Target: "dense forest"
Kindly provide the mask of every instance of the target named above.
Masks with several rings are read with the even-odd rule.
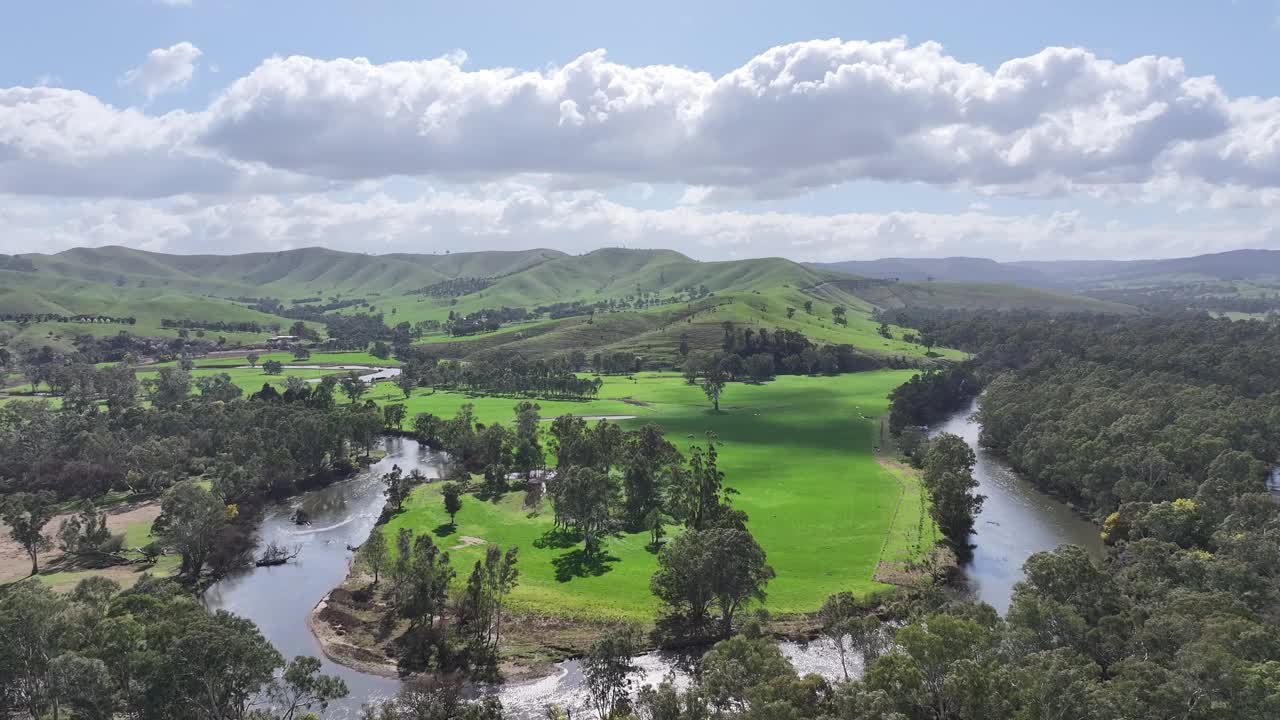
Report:
[[[981,399],[982,441],[1037,485],[1083,506],[1101,521],[1101,534],[1111,548],[1107,562],[1099,567],[1081,550],[1070,546],[1031,557],[1005,619],[980,606],[951,603],[894,633],[895,650],[873,662],[856,688],[877,711],[840,717],[976,718],[980,717],[1147,718],[1267,718],[1280,712],[1280,566],[1280,505],[1265,491],[1265,473],[1277,458],[1277,372],[1270,358],[1280,334],[1271,323],[1226,321],[1195,315],[1119,319],[1088,316],[898,312],[887,317],[977,354],[971,366],[926,375],[895,393],[893,410],[901,433],[972,395],[977,377],[987,384]],[[912,436],[927,478],[936,440],[922,441]]]

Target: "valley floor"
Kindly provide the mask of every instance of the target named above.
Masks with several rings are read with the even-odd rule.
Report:
[[[636,416],[619,422],[629,430],[651,421],[663,427],[669,440],[686,452],[691,443],[705,444],[707,431],[715,432],[726,485],[740,491],[733,503],[748,513],[750,529],[765,549],[778,577],[769,585],[768,608],[775,614],[812,612],[831,593],[848,590],[862,596],[889,587],[875,578],[881,560],[897,564],[921,556],[932,543],[932,531],[915,483],[905,482],[900,470],[877,463],[877,448],[888,434],[883,422],[888,392],[911,376],[911,371],[881,371],[819,378],[785,376],[761,385],[733,383],[726,388],[719,413],[713,412],[699,387],[687,385],[678,375],[662,372],[607,378],[597,400],[585,402],[540,402],[544,418],[563,414]],[[585,561],[578,546],[564,547],[545,541],[553,516],[545,503],[529,503],[523,490],[489,502],[466,495],[455,527],[449,526],[437,482],[419,487],[406,504],[406,510],[381,529],[393,538],[401,527],[435,535],[436,543],[449,550],[461,578],[489,544],[520,547],[520,583],[510,599],[514,609],[548,614],[650,621],[657,609],[648,584],[657,564],[646,533],[616,535],[605,542],[602,560]],[[463,403],[472,403],[480,422],[510,421],[515,398],[471,397],[460,393],[419,390],[407,401],[410,417],[422,411],[451,417]],[[405,402],[387,383],[370,394],[379,402]]]

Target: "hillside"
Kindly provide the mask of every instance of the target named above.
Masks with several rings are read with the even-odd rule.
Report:
[[[1181,258],[1107,262],[1026,262],[1012,264],[1017,267],[1046,274],[1078,286],[1125,285],[1154,285],[1178,282],[1253,280],[1280,281],[1280,250],[1246,249]]]
[[[726,321],[751,326],[796,330],[819,342],[848,343],[880,356],[921,356],[924,348],[901,340],[902,332],[881,338],[871,317],[877,307],[932,306],[1005,309],[1010,308],[1123,312],[1128,306],[1007,285],[869,280],[780,258],[700,262],[673,251],[606,248],[574,257],[554,250],[375,256],[313,248],[266,253],[179,256],[114,247],[75,249],[53,255],[31,254],[9,259],[1,268],[0,313],[100,314],[138,318],[130,333],[168,337],[177,331],[160,327],[163,319],[248,322],[286,327],[293,321],[250,308],[254,298],[276,298],[286,306],[338,299],[364,302],[335,311],[342,314],[381,313],[389,325],[406,322],[427,328],[420,342],[445,357],[468,357],[500,349],[547,355],[575,350],[636,353],[657,364],[675,363],[682,339],[700,348],[717,346]],[[78,333],[119,333],[121,324],[44,323],[0,326],[11,334],[64,346]],[[454,316],[488,316],[503,308],[523,308],[534,319],[521,322],[508,320],[496,331],[457,338],[443,333],[442,326]],[[971,274],[999,274],[999,263],[955,257],[946,263],[971,267]],[[232,343],[260,343],[265,335],[226,334]],[[846,308],[846,325],[835,324],[833,311]]]
[[[908,281],[928,281],[937,280],[964,283],[1007,284],[1049,289],[1063,287],[1063,282],[1033,267],[1002,263],[987,258],[955,257],[941,258],[888,258],[866,261],[850,261],[830,263],[809,263],[811,267],[869,278]]]
[[[225,297],[277,297],[281,299],[358,294],[403,293],[438,281],[462,276],[491,277],[518,272],[564,254],[551,250],[462,253],[446,255],[397,255],[375,256],[316,248],[233,255],[169,255],[119,247],[76,248],[54,255],[23,255],[42,277],[79,280],[125,287],[164,287],[195,294],[210,294]]]
[[[887,308],[916,307],[1003,311],[1025,309],[1056,313],[1082,312],[1087,313],[1134,314],[1138,310],[1130,305],[1071,294],[1010,285],[940,282],[892,282],[872,284],[858,281],[846,281],[863,298],[877,306]]]

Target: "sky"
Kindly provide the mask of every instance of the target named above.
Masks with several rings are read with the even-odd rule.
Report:
[[[1008,260],[1167,257],[1280,245],[1280,0],[1051,3],[651,1],[646,3],[336,0],[45,0],[8,3],[0,29],[0,253],[54,252],[77,246],[120,245],[171,253],[231,253],[317,246],[371,253],[553,248],[575,253],[602,247],[670,248],[704,260],[773,256],[812,261],[965,255]]]

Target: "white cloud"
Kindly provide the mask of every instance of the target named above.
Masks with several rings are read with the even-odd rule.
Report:
[[[782,255],[798,259],[837,260],[891,256],[979,255],[1007,259],[1041,259],[1100,256],[1119,258],[1183,255],[1245,247],[1280,247],[1280,216],[1264,222],[1190,222],[1178,217],[1166,223],[1138,227],[1115,221],[1096,221],[1072,211],[1018,216],[978,212],[942,213],[907,212],[822,215],[793,213],[749,213],[681,206],[665,209],[640,209],[616,203],[593,191],[547,192],[531,186],[504,183],[451,191],[423,190],[417,197],[403,199],[376,192],[355,197],[344,194],[259,195],[218,199],[182,196],[156,201],[117,199],[74,201],[0,196],[0,228],[5,228],[5,252],[52,251],[80,245],[119,244],[160,251],[229,253],[321,245],[338,249],[373,253],[511,249],[549,246],[576,253],[613,245],[672,248],[701,259]]]
[[[1211,77],[1192,76],[1176,58],[1145,57],[1115,63],[1078,48],[1052,48],[987,69],[949,55],[938,43],[811,41],[771,48],[721,77],[674,66],[632,66],[610,62],[603,51],[589,52],[561,67],[532,71],[505,68],[467,69],[463,52],[432,60],[375,64],[363,59],[271,58],[231,84],[204,110],[161,115],[115,109],[84,93],[5,104],[2,93],[33,93],[31,89],[0,90],[0,191],[155,195],[261,189],[263,177],[311,177],[322,183],[408,176],[468,183],[538,178],[553,188],[597,189],[632,183],[684,186],[686,203],[713,204],[779,197],[858,180],[969,188],[986,195],[1047,196],[1071,193],[1123,202],[1148,202],[1175,195],[1240,204],[1266,204],[1280,186],[1280,98],[1229,98]],[[187,42],[156,52],[128,80],[149,96],[188,82],[200,51]],[[166,167],[163,182],[122,180],[119,190],[99,178],[106,147],[120,169],[136,161],[150,178]],[[49,181],[29,185],[2,180],[33,169]],[[254,173],[250,178],[210,178],[219,173]]]
[[[161,197],[174,194],[284,191],[328,186],[327,182],[302,178],[257,164],[234,161],[192,143],[191,136],[200,119],[182,110],[154,116],[133,108],[118,109],[82,92],[55,87],[0,89],[0,192],[44,195]]]
[[[167,48],[158,48],[151,51],[142,65],[127,71],[120,81],[122,85],[143,92],[149,100],[164,93],[185,87],[193,77],[197,61],[202,54],[201,50],[189,42],[184,41]]]
[[[205,142],[237,157],[330,177],[378,177],[397,174],[495,178],[527,172],[591,177],[600,182],[676,182],[774,196],[860,179],[990,187],[1010,192],[1057,192],[1077,186],[1139,183],[1161,173],[1207,170],[1223,144],[1256,147],[1256,127],[1267,115],[1232,103],[1210,78],[1188,76],[1180,60],[1149,56],[1118,64],[1079,49],[1049,48],[1031,57],[1010,59],[993,72],[954,58],[933,42],[912,46],[901,40],[876,43],[824,40],[775,47],[721,77],[670,66],[634,67],[611,62],[598,50],[551,70],[468,69],[448,59],[376,65],[361,59],[319,60],[297,57],[271,59],[231,85],[212,106]],[[1238,159],[1226,156],[1220,163],[1236,170]]]

